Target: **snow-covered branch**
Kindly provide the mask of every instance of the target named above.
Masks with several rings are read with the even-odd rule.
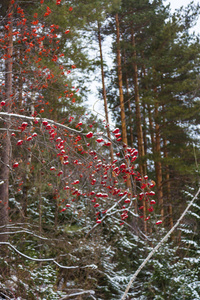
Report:
[[[121,201],[122,203],[122,199],[123,201],[125,197],[126,199],[126,195],[125,195],[111,207],[108,209],[105,215],[101,220],[101,222],[105,220],[107,218],[112,215],[112,211]],[[96,228],[99,224],[102,224],[100,223],[96,223],[87,234],[86,237],[87,238]]]
[[[4,232],[0,232],[0,235],[2,235],[15,234],[20,233],[26,233],[34,236],[40,239],[45,240],[49,240],[49,239],[35,234],[27,230],[20,230],[18,231],[14,231],[10,232],[12,231]]]
[[[82,132],[75,129],[69,127],[60,123],[56,122],[53,120],[45,118],[42,118],[27,116],[19,114],[10,113],[4,112],[0,112],[0,116],[5,117],[14,118],[18,118],[29,121],[37,120],[38,122],[41,121],[41,122],[45,120],[46,121],[50,124],[52,124],[58,127],[60,127],[76,133],[79,134],[87,135],[82,133]]]
[[[89,291],[83,291],[76,293],[71,294],[63,297],[58,300],[63,300],[70,299],[74,297],[81,296],[82,295],[89,294],[90,296],[95,294],[96,293],[92,290],[87,290]],[[95,299],[94,296],[93,299]]]
[[[121,300],[125,300],[129,290],[131,286],[135,280],[137,276],[150,259],[154,254],[160,247],[169,237],[171,234],[177,227],[188,211],[191,206],[198,196],[200,192],[200,188],[199,188],[196,194],[190,202],[180,217],[175,224],[171,229],[162,239],[157,245],[149,254],[147,257],[139,267],[132,277],[128,284],[126,289],[121,299]]]
[[[81,266],[83,267],[77,266],[65,266],[60,264],[53,258],[47,258],[43,259],[33,258],[29,256],[26,255],[18,250],[18,249],[8,242],[0,242],[0,245],[5,245],[11,248],[20,255],[24,257],[29,260],[39,262],[52,262],[58,266],[59,267],[63,269],[72,269],[85,268],[89,268],[96,269],[97,267],[97,266],[93,264],[91,265]]]

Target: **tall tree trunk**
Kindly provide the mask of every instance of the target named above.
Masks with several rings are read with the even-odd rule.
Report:
[[[124,102],[123,90],[122,71],[121,55],[120,46],[120,38],[119,19],[118,14],[115,15],[116,25],[116,35],[117,53],[117,63],[118,77],[119,95],[120,104],[121,114],[122,135],[122,141],[126,146],[128,145],[127,136],[126,120]],[[132,193],[132,187],[130,175],[127,175],[127,180],[126,182],[127,186],[130,190]],[[127,161],[127,166],[129,163],[127,159]]]
[[[23,94],[23,82],[22,69],[20,64],[19,75],[19,80],[18,78],[19,82],[19,105],[21,109],[23,104],[23,102],[22,104]],[[19,52],[19,60],[22,61],[22,55],[23,57],[22,53],[22,49],[20,47]]]
[[[172,228],[174,224],[173,219],[172,209],[172,205],[171,200],[172,202],[171,196],[171,192],[170,175],[169,166],[167,163],[165,167],[166,168],[165,175],[166,182],[167,188],[167,203],[168,207],[169,223],[170,228]],[[167,144],[167,140],[165,136],[163,137],[164,153],[164,157],[167,158],[168,158]],[[165,118],[163,118],[163,124],[165,127]]]
[[[24,182],[22,190],[22,203],[23,219],[25,220],[27,217],[28,198],[28,191],[30,187],[30,175],[31,177],[30,170],[30,166],[32,159],[32,151],[29,151],[27,155],[26,161],[26,165],[25,172],[23,176],[23,182]],[[30,106],[30,115],[33,116],[35,111],[35,106],[34,108],[35,102],[35,91],[32,95],[32,103]],[[30,125],[30,133],[33,129],[33,123],[31,120]]]
[[[163,198],[162,179],[162,173],[161,154],[161,148],[160,143],[161,145],[160,134],[160,126],[158,120],[158,103],[156,100],[155,105],[155,159],[156,177],[157,186],[158,202],[160,207],[161,217],[163,222],[164,220],[164,208]]]
[[[163,185],[162,187],[163,181],[162,167],[161,158],[161,141],[160,130],[159,111],[159,103],[157,97],[157,88],[155,85],[154,90],[154,112],[155,132],[155,146],[154,150],[155,150],[154,156],[155,170],[156,175],[157,191],[158,203],[160,208],[161,218],[164,223],[164,210],[163,191]],[[156,83],[156,75],[154,67],[153,69],[153,77]]]
[[[136,114],[137,135],[138,141],[138,152],[139,156],[141,159],[140,167],[140,171],[141,175],[147,174],[146,173],[146,163],[142,161],[145,155],[144,148],[144,144],[142,126],[141,116],[140,105],[139,87],[138,82],[138,70],[136,60],[137,55],[136,54],[134,32],[132,28],[131,36],[131,40],[133,48],[133,79],[135,94]]]
[[[2,143],[1,161],[0,176],[0,226],[6,226],[8,222],[9,218],[8,213],[9,191],[9,174],[11,150],[10,128],[10,124],[9,117],[6,117],[5,122],[5,126],[7,130],[3,138]],[[12,66],[13,44],[13,37],[12,33],[13,29],[12,20],[12,14],[9,19],[9,27],[7,35],[7,47],[5,51],[6,52],[5,69],[5,90],[6,104],[5,108],[7,112],[11,112],[11,108],[12,102],[11,97],[12,91]],[[0,235],[0,241],[4,241],[8,239],[6,235]],[[11,0],[9,4],[8,13],[12,13],[12,7]],[[2,232],[5,228],[1,228]]]
[[[151,108],[149,104],[148,105],[148,112],[149,124],[151,140],[153,156],[154,158],[154,163],[156,176],[156,180],[158,196],[158,201],[161,208],[161,216],[163,221],[164,215],[163,198],[162,179],[162,165],[160,160],[161,156],[160,137],[160,127],[156,120],[158,116],[158,104],[155,104],[155,130],[154,127],[152,117]],[[155,132],[155,136],[154,134]]]
[[[170,176],[169,167],[170,166],[166,165],[166,174],[165,176],[167,184],[167,202],[168,208],[169,220],[169,224],[170,228],[172,228],[174,223],[173,220],[173,213],[171,201],[172,201],[171,196],[171,191]],[[167,144],[166,139],[163,140],[164,146],[164,157],[167,158],[168,156],[168,154],[166,150],[166,146]]]
[[[133,49],[133,79],[135,95],[136,116],[137,137],[138,143],[138,152],[140,160],[139,165],[140,173],[142,177],[146,174],[147,170],[146,169],[146,162],[143,161],[145,155],[144,148],[144,142],[143,137],[142,124],[140,106],[139,86],[138,83],[138,69],[136,59],[137,58],[135,40],[133,28],[131,30],[131,41]],[[143,204],[143,209],[144,227],[144,231],[146,235],[147,233],[147,224],[145,220],[146,218],[147,205],[146,200],[144,197]]]
[[[152,150],[154,157],[155,155],[155,143],[154,128],[153,123],[151,109],[151,107],[148,103],[148,111],[149,127],[151,139]]]
[[[133,149],[133,142],[134,144],[133,135],[133,116],[131,106],[130,96],[129,89],[129,82],[127,74],[127,72],[125,72],[125,78],[126,90],[127,98],[128,98],[127,100],[129,116],[129,123],[130,139],[130,145]],[[124,50],[124,63],[126,66],[126,54]]]
[[[117,52],[117,63],[118,77],[119,95],[120,104],[121,114],[122,135],[122,139],[123,143],[127,145],[128,144],[127,139],[126,119],[125,112],[124,101],[123,90],[122,71],[121,53],[120,46],[120,37],[119,20],[118,15],[117,13],[115,17],[116,19],[116,34]]]
[[[101,36],[101,29],[99,21],[98,23],[98,33],[99,49],[100,53],[101,71],[102,81],[102,85],[104,104],[104,109],[105,113],[106,123],[107,136],[110,141],[111,141],[111,138],[109,126],[109,118],[108,111],[107,100],[105,84],[104,76],[103,59],[102,49]],[[111,161],[112,163],[114,159],[113,148],[112,143],[110,146],[110,151]]]
[[[155,154],[155,145],[154,130],[153,121],[152,119],[151,106],[148,102],[147,104],[147,109],[149,124],[149,129],[151,140],[152,150],[154,156]],[[143,75],[145,79],[146,76],[146,72],[144,64],[142,68],[143,70]],[[148,88],[149,87],[145,86],[145,89],[148,90]]]
[[[146,121],[147,109],[145,104],[143,100],[142,102],[142,106],[143,122],[143,136],[144,150],[144,154],[147,155],[147,126]],[[145,170],[147,173],[147,163],[145,164],[146,166],[146,170]]]

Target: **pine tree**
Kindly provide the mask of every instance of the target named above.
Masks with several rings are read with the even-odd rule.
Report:
[[[124,2],[121,8],[121,30],[123,33],[122,51],[126,57],[125,61],[126,65],[121,67],[124,71],[123,80],[123,88],[126,89],[128,79],[131,93],[129,97],[137,92],[137,85],[133,83],[139,82],[137,95],[140,95],[140,102],[131,103],[133,109],[135,113],[135,122],[136,128],[140,128],[136,120],[137,111],[139,111],[140,118],[145,126],[145,148],[148,149],[147,153],[140,151],[140,156],[145,154],[154,164],[154,173],[152,175],[156,182],[157,186],[157,195],[163,221],[168,212],[164,210],[167,205],[169,208],[171,227],[173,222],[172,215],[172,203],[168,203],[167,197],[170,199],[179,196],[172,193],[179,177],[182,183],[191,179],[191,174],[195,168],[191,168],[187,176],[183,169],[189,170],[188,166],[193,162],[194,167],[194,157],[192,160],[192,152],[189,144],[195,142],[191,134],[185,124],[196,124],[198,117],[198,79],[197,79],[199,64],[199,42],[193,35],[189,34],[189,29],[194,23],[196,16],[196,12],[193,6],[189,6],[187,13],[187,17],[181,12],[170,17],[169,7],[165,7],[161,1],[136,3],[128,1],[128,3]],[[118,103],[113,101],[113,95],[109,100],[113,108]],[[132,74],[138,74],[138,79],[133,80]],[[187,162],[186,155],[188,158],[188,165],[180,168]],[[134,66],[139,70],[134,72]],[[128,109],[125,116],[129,115]],[[116,116],[119,112],[115,110]],[[134,12],[129,15],[129,11]],[[181,156],[176,154],[181,152]],[[141,148],[138,144],[138,150]],[[178,190],[181,190],[182,184]],[[132,53],[136,54],[135,58]]]

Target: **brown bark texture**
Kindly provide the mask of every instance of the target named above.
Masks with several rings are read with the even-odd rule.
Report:
[[[136,114],[136,123],[137,129],[138,149],[138,153],[140,158],[142,159],[145,155],[144,149],[144,145],[143,134],[141,117],[140,102],[139,90],[138,79],[138,69],[136,61],[136,56],[135,41],[134,32],[132,28],[131,38],[132,40],[132,45],[134,50],[133,53],[133,78],[135,94],[135,98]],[[147,163],[143,162],[141,163],[140,164],[140,172],[142,176],[146,174],[146,164]]]
[[[120,48],[120,32],[119,19],[118,14],[115,15],[116,25],[116,34],[117,52],[117,63],[118,77],[119,95],[120,102],[121,116],[122,134],[122,141],[126,146],[128,145],[127,136],[126,120],[124,102],[123,90],[122,71],[121,53]],[[127,175],[127,179],[126,184],[127,184],[127,188],[129,188],[131,193],[132,193],[132,187],[130,175]],[[127,165],[129,165],[128,159],[127,161]]]
[[[9,199],[9,185],[10,163],[11,150],[10,127],[10,122],[9,117],[6,117],[3,125],[6,130],[2,138],[1,162],[0,163],[0,231],[4,231],[9,219],[8,211],[9,203],[8,205]],[[12,67],[13,45],[13,38],[12,33],[13,29],[12,22],[12,17],[9,17],[9,23],[10,21],[9,28],[7,34],[7,40],[5,52],[7,58],[5,61],[5,97],[6,103],[5,108],[7,112],[11,112],[12,100]],[[0,235],[0,241],[7,241],[7,235]],[[12,13],[12,6],[11,1],[9,5],[8,13]]]

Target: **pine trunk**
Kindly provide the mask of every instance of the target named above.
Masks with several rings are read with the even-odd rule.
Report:
[[[145,155],[144,148],[143,134],[142,127],[140,104],[139,88],[138,83],[138,69],[136,61],[136,57],[135,40],[133,29],[132,30],[131,37],[133,49],[133,79],[135,94],[136,115],[136,117],[137,135],[138,143],[138,153],[141,160],[140,165],[140,172],[142,176],[145,174],[146,174],[146,163],[144,162],[143,161]]]
[[[102,83],[102,87],[103,93],[102,91],[104,102],[104,109],[105,113],[106,123],[107,136],[110,141],[111,141],[111,138],[109,126],[109,117],[108,113],[107,98],[105,84],[104,76],[103,59],[102,49],[101,36],[100,24],[98,21],[98,33],[99,49],[100,53],[101,71]],[[112,143],[110,146],[110,150],[111,162],[113,162],[114,158]]]
[[[146,117],[147,111],[144,101],[142,101],[142,106],[143,122],[143,137],[144,149],[144,153],[146,157],[147,151],[147,132]],[[146,164],[146,170],[145,170],[147,173],[147,166]]]
[[[120,102],[121,116],[122,134],[122,142],[127,146],[128,144],[127,137],[126,120],[124,102],[123,90],[122,71],[121,55],[120,46],[120,36],[119,21],[118,14],[115,15],[116,23],[116,35],[117,53],[117,62],[118,78],[119,94]],[[132,187],[130,175],[127,175],[127,180],[126,182],[127,186],[130,190],[132,193]],[[128,160],[127,162],[127,166],[129,164]]]
[[[164,208],[163,198],[162,179],[162,173],[161,154],[161,148],[160,143],[161,145],[160,136],[160,126],[158,123],[158,102],[156,102],[155,105],[155,157],[155,165],[157,189],[158,201],[160,209],[162,221],[164,221]]]
[[[168,210],[169,220],[169,224],[170,228],[172,228],[174,224],[173,220],[172,207],[171,200],[172,202],[171,195],[171,190],[170,177],[169,166],[167,163],[165,167],[166,169],[165,173],[165,177],[167,188],[167,200]],[[164,157],[167,158],[168,158],[167,143],[167,141],[165,137],[163,137],[164,153]],[[163,120],[165,126],[165,119],[164,121]]]
[[[117,63],[118,77],[119,95],[120,104],[121,114],[122,135],[122,139],[123,143],[127,145],[127,137],[126,120],[124,102],[123,90],[122,71],[121,55],[120,46],[120,38],[119,21],[118,14],[116,14],[116,33],[117,51]]]
[[[133,28],[132,27],[131,34],[131,41],[133,49],[133,80],[135,95],[136,118],[137,142],[138,140],[138,152],[140,160],[139,164],[139,168],[141,176],[143,177],[146,173],[147,172],[146,167],[146,162],[144,162],[144,158],[145,154],[144,149],[144,142],[143,137],[142,122],[140,106],[140,97],[139,93],[138,76],[138,69],[136,60],[137,56],[136,50],[135,39]],[[147,223],[145,220],[147,216],[146,214],[147,210],[147,205],[146,200],[144,197],[143,204],[143,209],[144,227],[144,231],[146,235],[148,231],[147,227]]]
[[[129,116],[129,124],[130,140],[130,145],[133,149],[133,142],[134,144],[133,135],[133,116],[131,106],[130,96],[129,89],[129,82],[127,74],[127,72],[125,72],[125,78],[126,90],[127,98],[128,98],[127,100]],[[126,66],[126,55],[124,50],[124,63]]]

